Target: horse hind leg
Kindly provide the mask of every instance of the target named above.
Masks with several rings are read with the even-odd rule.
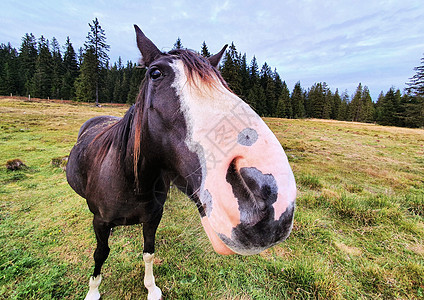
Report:
[[[101,273],[101,269],[103,264],[109,255],[110,249],[108,245],[108,241],[110,233],[111,227],[106,224],[98,219],[99,218],[94,217],[93,221],[93,225],[96,236],[97,243],[97,247],[94,253],[94,257],[95,265],[93,274],[90,278],[89,285],[89,291],[86,296],[84,300],[95,300],[100,299],[100,294],[98,289],[102,279]]]

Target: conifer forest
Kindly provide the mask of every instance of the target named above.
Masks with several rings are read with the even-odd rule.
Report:
[[[15,48],[9,43],[0,43],[0,95],[9,95],[51,99],[63,99],[90,102],[134,103],[142,80],[146,71],[131,61],[123,62],[120,57],[117,62],[111,63],[108,54],[110,47],[106,41],[106,35],[97,18],[89,24],[89,29],[84,46],[75,51],[69,36],[62,47],[54,36],[50,41],[44,36],[37,38],[31,33],[25,35],[19,48]],[[345,91],[331,90],[325,82],[318,82],[309,87],[301,86],[301,77],[294,87],[289,87],[276,70],[266,63],[259,67],[255,56],[249,63],[244,55],[236,49],[233,42],[228,49],[221,63],[220,70],[232,91],[246,101],[259,115],[267,117],[296,118],[315,118],[374,123],[386,125],[419,128],[424,126],[424,56],[419,65],[411,71],[411,78],[405,78],[407,88],[403,91],[393,88],[381,92],[378,99],[372,99],[368,87],[359,83],[355,92],[351,96]],[[205,41],[198,52],[207,58],[210,54]],[[183,43],[179,37],[173,48],[183,48]]]

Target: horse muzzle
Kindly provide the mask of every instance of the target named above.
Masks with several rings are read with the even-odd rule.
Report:
[[[202,224],[216,252],[220,254],[230,254],[235,253],[243,255],[256,254],[286,239],[289,235],[292,228],[294,213],[296,193],[295,181],[285,155],[280,145],[278,145],[281,150],[277,151],[281,154],[271,163],[270,157],[253,159],[246,155],[236,155],[227,165],[226,170],[217,168],[209,171],[209,176],[213,176],[215,185],[207,179],[205,184],[206,190],[203,194],[208,200],[204,202],[206,216],[202,218]],[[224,176],[225,182],[216,179]]]

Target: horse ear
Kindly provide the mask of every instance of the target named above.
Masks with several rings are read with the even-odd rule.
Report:
[[[208,59],[210,63],[213,67],[217,68],[220,61],[228,45],[229,44],[226,44],[219,53],[216,54],[208,58]]]
[[[147,38],[137,25],[133,24],[136,32],[137,45],[141,53],[142,57],[142,61],[144,64],[144,66],[148,67],[153,61],[157,56],[161,54],[160,50],[157,48],[151,40]]]

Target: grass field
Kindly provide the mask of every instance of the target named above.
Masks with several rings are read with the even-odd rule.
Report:
[[[287,241],[258,255],[247,257],[235,256],[225,257],[215,254],[202,228],[196,208],[184,195],[172,188],[165,207],[164,217],[158,230],[154,271],[158,285],[167,299],[408,299],[424,299],[424,130],[377,126],[369,124],[316,120],[265,119],[286,150],[298,184],[298,199],[293,232]],[[63,170],[51,163],[53,159],[67,155],[75,142],[80,125],[91,116],[107,114],[122,116],[128,107],[115,105],[97,108],[90,105],[47,101],[27,101],[0,97],[0,299],[82,299],[88,289],[88,280],[93,268],[92,254],[95,248],[95,240],[91,225],[92,216],[85,203],[68,185]],[[142,241],[141,226],[117,227],[110,240],[111,253],[103,268],[103,280],[100,290],[104,299],[139,299],[147,296],[143,283]],[[20,158],[28,167],[18,171],[8,171],[5,166],[7,160]]]

